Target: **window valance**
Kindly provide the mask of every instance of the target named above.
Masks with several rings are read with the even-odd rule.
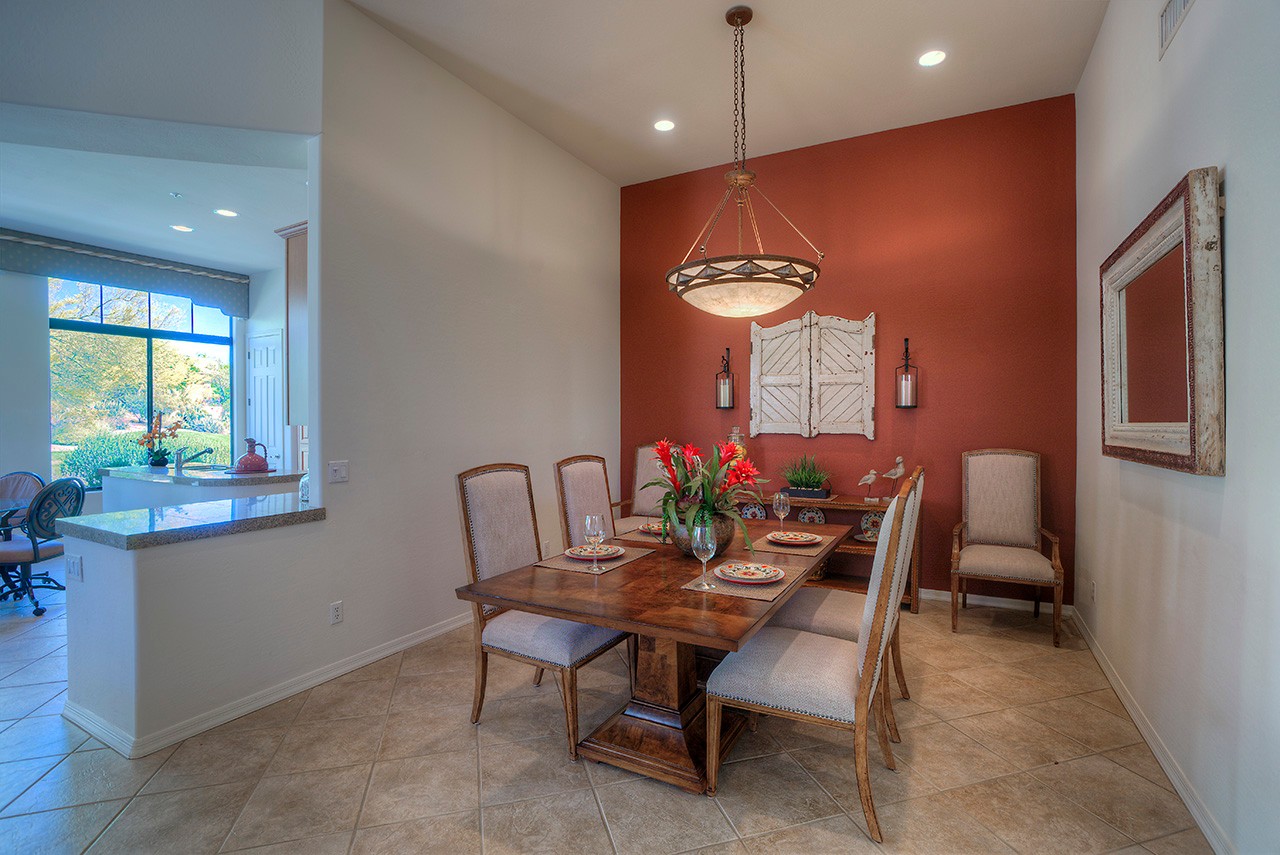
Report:
[[[247,275],[203,267],[6,229],[0,228],[0,270],[86,282],[189,298],[198,305],[213,307],[232,317],[248,318],[249,300],[249,279]]]

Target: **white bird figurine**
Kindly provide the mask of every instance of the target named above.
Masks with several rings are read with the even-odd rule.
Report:
[[[893,485],[890,496],[895,495],[897,491],[898,482],[905,473],[904,460],[902,456],[897,456],[895,462],[895,466],[881,475],[881,477],[893,480]]]
[[[867,489],[866,493],[869,498],[870,489],[871,490],[878,476],[877,470],[872,469],[868,474],[862,477],[858,484],[859,486],[866,485]]]

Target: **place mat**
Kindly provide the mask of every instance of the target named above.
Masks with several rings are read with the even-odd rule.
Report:
[[[639,529],[626,532],[617,535],[610,540],[622,540],[630,542],[643,543],[671,543],[669,535],[666,541],[661,540],[660,536],[640,531]]]
[[[623,547],[624,555],[608,560],[599,561],[597,570],[593,571],[591,562],[570,558],[562,553],[536,562],[535,566],[585,573],[593,575],[599,575],[624,565],[654,552],[654,550]]]
[[[765,536],[762,536],[751,544],[755,552],[768,552],[780,554],[791,554],[805,556],[815,556],[820,554],[831,539],[831,536],[822,536],[822,540],[818,543],[810,545],[791,546],[775,544],[767,540]]]
[[[696,587],[701,579],[701,573],[683,586],[681,590],[692,590],[700,593],[713,594],[721,594],[764,601],[772,601],[796,582],[797,578],[802,574],[802,570],[783,568],[787,575],[781,580],[768,584],[745,584],[730,582],[714,576],[715,567],[708,566],[708,570],[716,587],[712,590],[706,591]],[[730,562],[722,562],[720,566]]]

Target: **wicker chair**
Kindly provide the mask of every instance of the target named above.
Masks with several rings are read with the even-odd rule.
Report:
[[[606,536],[611,537],[634,530],[650,519],[642,516],[628,516],[617,520],[613,519],[613,509],[622,506],[624,502],[612,503],[605,458],[593,455],[579,455],[558,461],[555,465],[556,483],[559,502],[562,533],[566,546],[579,546],[585,543],[583,531],[586,513],[602,514],[606,522]]]
[[[483,705],[489,654],[494,654],[532,665],[535,669],[534,683],[540,683],[544,670],[550,668],[560,675],[568,738],[570,759],[577,760],[578,722],[577,670],[627,638],[627,634],[606,628],[528,613],[473,604],[476,658],[475,689],[471,722],[478,723]],[[537,562],[542,558],[529,471],[524,465],[501,463],[474,468],[457,475],[470,583]]]
[[[858,641],[767,625],[738,651],[729,654],[707,680],[707,759],[708,795],[715,795],[718,781],[721,720],[724,705],[746,710],[750,714],[765,713],[854,732],[854,766],[860,797],[870,836],[879,843],[883,840],[873,802],[868,761],[868,733],[871,717],[883,714],[886,694],[880,687],[891,631],[893,606],[900,601],[909,575],[911,550],[905,548],[904,519],[918,512],[918,481],[909,480],[886,510],[887,524],[877,546]],[[886,764],[892,769],[895,765],[885,728],[877,727],[877,735]]]
[[[958,607],[967,607],[967,580],[979,579],[1034,586],[1034,615],[1039,618],[1041,589],[1050,586],[1054,597],[1053,644],[1060,646],[1064,574],[1057,537],[1041,526],[1040,482],[1040,455],[1034,452],[1006,449],[987,449],[963,453],[963,520],[954,527],[951,578],[952,632],[958,631]],[[1049,557],[1042,552],[1046,543],[1051,547]]]
[[[42,616],[47,611],[40,604],[35,594],[36,589],[65,590],[64,586],[49,577],[47,573],[32,574],[32,565],[63,555],[65,546],[57,538],[55,527],[56,519],[80,515],[84,499],[84,484],[77,478],[62,478],[42,488],[31,501],[20,529],[23,535],[0,541],[0,577],[4,587],[0,600],[12,596],[16,601],[26,597],[32,603],[34,616]]]
[[[831,636],[854,642],[858,642],[867,596],[861,593],[813,587],[805,587],[793,595],[770,620],[768,625],[805,631]],[[901,661],[899,623],[901,601],[896,609],[891,610],[887,631],[890,635],[889,653],[903,698],[910,698]],[[913,550],[917,531],[916,523],[923,497],[924,483],[924,470],[919,466],[910,477],[917,482],[916,497],[910,514],[906,517],[901,538],[903,548],[910,554]],[[886,705],[887,723],[892,741],[901,742],[891,703]],[[889,690],[884,682],[884,691]]]

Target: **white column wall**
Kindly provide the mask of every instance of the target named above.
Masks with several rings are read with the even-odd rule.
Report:
[[[1280,850],[1280,776],[1280,556],[1274,536],[1280,514],[1280,384],[1275,380],[1280,322],[1280,242],[1276,238],[1280,207],[1280,94],[1274,55],[1280,35],[1280,4],[1270,0],[1202,0],[1193,6],[1163,60],[1157,60],[1157,23],[1163,0],[1128,0],[1111,4],[1077,91],[1078,337],[1077,610],[1127,703],[1218,851],[1263,852]],[[1226,478],[1196,477],[1100,456],[1099,265],[1189,169],[1212,164],[1223,169],[1227,403]]]
[[[0,407],[0,474],[16,470],[33,471],[48,482],[50,475],[50,377],[48,311],[48,282],[47,278],[0,270],[0,383],[3,387],[3,403]]]

